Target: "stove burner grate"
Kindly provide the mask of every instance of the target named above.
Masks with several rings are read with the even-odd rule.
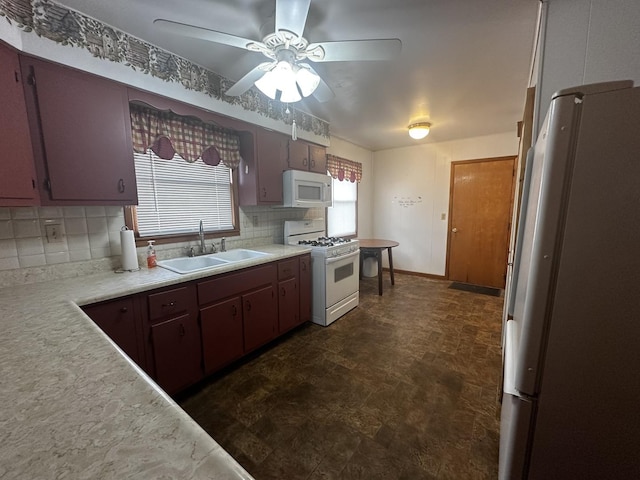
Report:
[[[297,244],[306,245],[320,247],[330,247],[346,243],[351,242],[351,239],[347,239],[339,237],[321,237],[311,240],[299,240]]]

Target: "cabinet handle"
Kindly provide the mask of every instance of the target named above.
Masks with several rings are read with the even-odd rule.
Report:
[[[302,262],[301,265],[302,269],[301,267],[302,271],[306,271],[307,270],[307,266],[306,262]]]
[[[119,193],[124,193],[125,191],[125,186],[126,186],[124,181],[121,177],[118,182],[118,189]]]
[[[307,166],[308,164],[308,160],[305,156],[305,158],[303,158],[303,166]]]
[[[262,190],[262,197],[266,198],[267,194],[266,187],[263,187]]]
[[[168,307],[172,307],[176,306],[178,302],[176,301],[172,301],[166,304],[162,304],[161,307],[163,308]]]
[[[235,305],[232,305],[232,309],[231,310],[232,316],[236,316],[237,314],[237,309]]]
[[[245,306],[247,311],[251,311],[251,305],[250,301],[247,300],[245,304]]]
[[[281,289],[281,296],[284,297],[286,296],[286,290],[283,286]]]
[[[186,334],[186,330],[183,324],[181,322],[180,324],[180,328],[179,333],[181,337],[184,337]]]
[[[126,313],[128,312],[128,308],[126,307],[122,307],[120,310],[121,313]]]
[[[313,159],[312,158],[310,163],[312,168],[316,167],[315,166],[315,160]]]

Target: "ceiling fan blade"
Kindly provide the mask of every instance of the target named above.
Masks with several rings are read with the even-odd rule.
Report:
[[[275,29],[276,33],[281,30],[285,30],[291,32],[300,38],[303,34],[311,0],[276,0]]]
[[[238,96],[244,93],[252,87],[255,82],[261,78],[270,69],[267,67],[274,66],[273,62],[263,62],[250,71],[225,92],[226,95],[231,96]]]
[[[260,42],[204,28],[172,21],[163,19],[156,19],[153,23],[168,32],[179,35],[205,40],[245,49],[251,44],[260,44]]]
[[[321,77],[318,86],[312,95],[315,97],[318,102],[323,103],[333,99],[335,95],[331,89],[325,81]]]
[[[402,42],[398,39],[377,39],[375,40],[357,40],[315,43],[308,45],[307,50],[310,54],[307,59],[316,62],[353,61],[369,61],[390,60],[400,53],[402,46]],[[319,47],[324,51],[324,56],[315,56],[313,50]]]

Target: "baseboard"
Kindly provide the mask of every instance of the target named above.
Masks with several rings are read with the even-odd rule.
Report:
[[[400,270],[394,267],[394,274],[397,273],[408,275],[416,276],[433,279],[442,280],[447,280],[446,276],[431,274],[420,272],[416,272],[404,270]],[[383,271],[389,272],[389,268],[383,266]]]

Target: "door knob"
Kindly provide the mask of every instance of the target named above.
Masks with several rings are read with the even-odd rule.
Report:
[[[453,233],[457,233],[458,229],[457,231],[457,228],[453,228],[452,231]]]

